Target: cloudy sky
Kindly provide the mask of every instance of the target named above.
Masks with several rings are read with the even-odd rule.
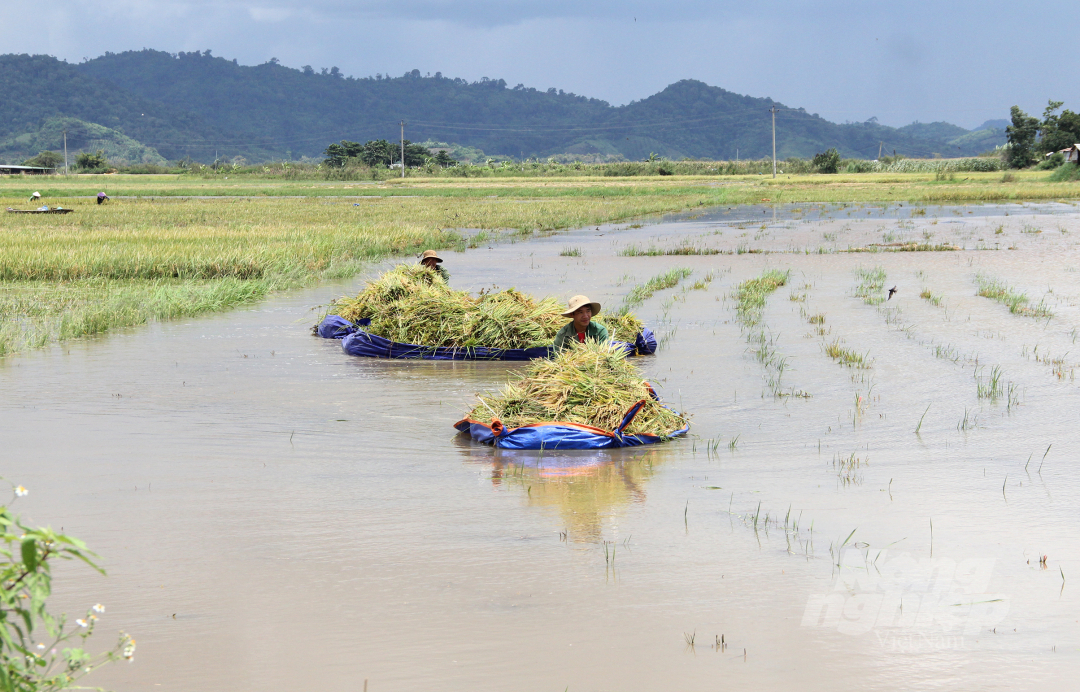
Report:
[[[621,104],[646,97],[679,79],[693,78],[740,93],[771,98],[839,122],[865,120],[873,116],[888,125],[945,120],[971,128],[990,118],[1006,118],[1013,103],[1038,114],[1050,97],[1080,110],[1080,55],[1072,36],[1080,18],[1080,1],[1046,0],[1035,6],[998,0],[881,3],[849,0],[740,0],[629,0],[36,0],[4,0],[0,5],[0,53],[45,53],[73,62],[103,54],[147,47],[171,52],[211,49],[214,55],[256,65],[276,56],[286,66],[338,67],[347,75],[401,74],[412,69],[474,80],[485,76],[543,89],[555,87]]]

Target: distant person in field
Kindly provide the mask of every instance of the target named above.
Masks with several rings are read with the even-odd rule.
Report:
[[[437,256],[436,250],[425,250],[421,257],[421,265],[432,270],[437,274],[448,284],[450,277],[449,272],[442,266],[443,260]]]
[[[34,203],[40,201],[41,197],[40,192],[36,191],[31,194],[29,201],[30,203]]]
[[[585,295],[579,295],[571,298],[568,303],[568,309],[561,315],[572,320],[557,333],[554,340],[554,349],[556,353],[560,352],[571,343],[583,343],[587,340],[605,343],[609,341],[608,331],[603,325],[593,322],[591,318],[600,313],[601,307],[599,303],[591,301]]]
[[[97,194],[97,204],[100,205],[111,198],[102,191]]]

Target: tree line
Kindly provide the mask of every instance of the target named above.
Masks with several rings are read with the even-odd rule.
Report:
[[[1080,142],[1080,114],[1067,109],[1058,114],[1064,102],[1050,100],[1044,111],[1042,120],[1029,115],[1015,105],[1011,109],[1011,125],[1006,128],[1008,143],[1008,164],[1014,168],[1025,168],[1042,160],[1055,167],[1063,162],[1063,157],[1058,152]]]
[[[404,145],[383,139],[378,139],[360,143],[346,140],[328,145],[324,151],[324,164],[333,168],[344,168],[355,162],[371,167],[390,167],[401,162],[403,148],[406,167],[418,167],[432,164],[446,168],[458,163],[443,150],[433,153],[423,146],[404,139]]]

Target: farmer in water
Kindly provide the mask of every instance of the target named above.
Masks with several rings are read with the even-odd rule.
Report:
[[[430,269],[440,276],[445,282],[449,283],[450,274],[445,268],[441,266],[443,260],[437,256],[436,250],[426,250],[422,255],[420,263],[425,267]]]
[[[554,341],[554,349],[557,354],[567,346],[568,342],[584,343],[586,339],[603,343],[609,341],[608,331],[603,325],[592,322],[592,317],[600,313],[601,307],[599,303],[590,301],[585,295],[573,296],[569,301],[567,310],[561,316],[572,318],[572,321],[562,328],[556,335]]]
[[[100,205],[106,201],[110,199],[104,192],[99,192],[97,195],[97,204]]]

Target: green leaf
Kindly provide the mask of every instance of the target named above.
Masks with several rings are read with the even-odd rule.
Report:
[[[5,692],[13,692],[14,688],[11,680],[8,674],[7,666],[0,666],[0,688]]]
[[[36,571],[38,564],[37,542],[35,538],[27,538],[22,541],[21,553],[22,551],[22,559],[27,571],[31,572]]]

